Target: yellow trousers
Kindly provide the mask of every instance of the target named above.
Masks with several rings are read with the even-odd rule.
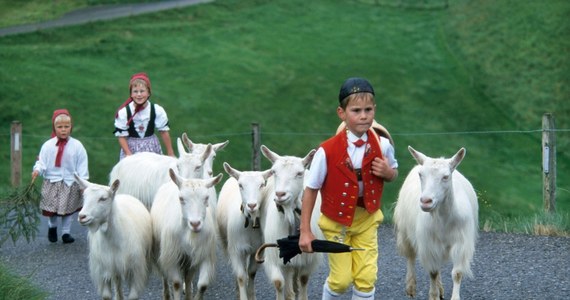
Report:
[[[327,283],[330,289],[335,292],[341,294],[347,291],[351,284],[359,291],[364,292],[369,292],[373,290],[377,279],[378,263],[378,228],[384,217],[380,209],[371,215],[363,208],[357,206],[352,226],[348,227],[338,223],[321,214],[319,221],[319,225],[326,239],[332,241],[341,242],[355,248],[363,248],[366,250],[360,251],[355,251],[344,253],[332,253],[328,254],[328,261],[330,270],[327,279]]]

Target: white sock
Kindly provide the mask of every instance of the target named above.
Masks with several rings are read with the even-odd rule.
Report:
[[[337,293],[331,290],[326,281],[325,284],[323,286],[323,291],[322,300],[329,300],[340,299],[340,297],[342,294]]]
[[[65,234],[69,234],[70,232],[72,220],[73,215],[62,216],[62,235]]]
[[[48,227],[51,228],[56,228],[57,226],[57,216],[53,215],[55,216],[52,216],[48,217]]]
[[[375,289],[375,287],[372,291],[368,292],[365,292],[359,291],[355,288],[353,286],[352,300],[359,300],[370,299],[374,299]]]

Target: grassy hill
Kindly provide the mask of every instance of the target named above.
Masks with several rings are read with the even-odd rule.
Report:
[[[541,117],[545,112],[554,113],[557,122],[558,209],[567,223],[570,206],[570,156],[566,150],[570,146],[569,57],[570,26],[567,21],[570,5],[566,0],[549,1],[548,5],[515,1],[427,1],[420,5],[416,1],[226,0],[204,5],[111,21],[0,38],[0,134],[5,142],[0,145],[0,187],[9,185],[9,128],[13,119],[23,122],[24,183],[29,181],[28,175],[41,145],[51,132],[50,117],[54,109],[65,107],[72,113],[75,125],[73,135],[84,143],[89,153],[91,180],[103,184],[118,155],[118,143],[112,134],[114,110],[128,97],[128,78],[135,72],[146,71],[152,80],[153,100],[164,106],[169,114],[173,138],[187,132],[192,140],[199,142],[231,141],[224,151],[218,155],[215,170],[222,172],[221,163],[225,161],[240,169],[251,169],[251,122],[258,122],[261,127],[263,144],[280,154],[303,155],[333,133],[339,122],[335,112],[339,85],[348,76],[366,76],[377,90],[377,120],[392,131],[396,144],[401,176],[396,182],[388,185],[383,206],[389,212],[405,175],[414,164],[406,148],[407,144],[431,156],[451,156],[461,147],[467,148],[467,157],[459,168],[473,183],[479,194],[481,206],[481,223],[500,228],[504,220],[528,219],[542,211]],[[264,159],[263,169],[270,164]]]

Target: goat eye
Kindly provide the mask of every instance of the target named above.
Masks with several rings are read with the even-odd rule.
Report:
[[[442,180],[443,178],[443,181],[447,181],[449,178],[449,176],[445,175],[447,176],[443,176]]]
[[[180,203],[184,203],[184,199],[181,197],[179,197],[179,199]]]

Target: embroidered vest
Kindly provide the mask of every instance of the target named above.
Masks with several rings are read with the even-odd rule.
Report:
[[[327,175],[321,188],[322,201],[321,208],[321,212],[329,218],[337,222],[346,226],[351,226],[357,205],[359,188],[357,176],[354,170],[349,156],[347,152],[347,132],[344,130],[321,144],[325,151],[327,164]],[[372,130],[367,130],[368,139],[362,163],[361,173],[363,185],[363,201],[365,209],[371,214],[380,209],[384,180],[372,174],[372,162],[375,157],[383,157],[378,139]]]
[[[150,103],[151,107],[150,115],[150,119],[148,123],[147,129],[146,129],[144,137],[148,137],[153,135],[154,134],[155,124],[156,115],[155,108],[153,103]],[[132,137],[139,138],[139,135],[135,128],[134,121],[132,121],[129,125],[128,131],[129,133],[129,137]],[[127,104],[126,108],[127,116],[127,120],[131,119],[132,113],[129,106]]]

